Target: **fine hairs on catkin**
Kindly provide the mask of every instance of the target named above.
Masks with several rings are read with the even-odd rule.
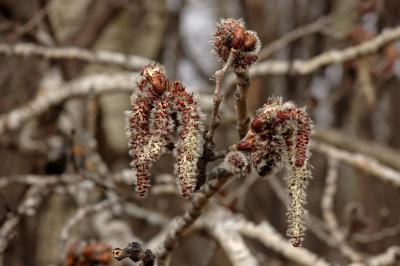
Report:
[[[303,108],[299,108],[291,102],[285,102],[280,98],[270,98],[264,106],[257,111],[256,115],[251,124],[251,128],[245,137],[237,145],[238,150],[249,153],[251,164],[257,171],[260,176],[264,176],[275,173],[285,166],[288,170],[288,176],[286,180],[288,187],[288,193],[291,200],[287,210],[288,220],[288,227],[287,234],[294,246],[300,246],[305,231],[304,222],[306,195],[306,188],[311,175],[309,163],[310,154],[309,147],[309,143],[312,127],[312,122]]]
[[[197,101],[192,94],[189,94],[181,83],[177,81],[170,81],[166,76],[163,67],[155,63],[144,67],[138,80],[138,89],[136,93],[132,95],[131,102],[131,106],[132,110],[125,112],[129,152],[132,158],[131,165],[136,171],[137,179],[136,189],[138,194],[143,197],[146,195],[150,186],[150,166],[158,159],[160,155],[168,151],[167,147],[171,144],[174,144],[174,153],[177,160],[175,166],[178,184],[183,198],[190,198],[195,188],[197,171],[197,163],[199,156],[199,150],[200,132],[202,128],[200,122],[200,112]]]

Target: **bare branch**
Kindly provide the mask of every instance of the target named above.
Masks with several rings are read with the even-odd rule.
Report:
[[[391,168],[388,167],[381,164],[372,158],[359,154],[352,153],[342,150],[337,149],[332,146],[318,142],[313,141],[311,145],[312,150],[316,152],[325,154],[335,159],[346,163],[354,167],[372,175],[378,178],[383,181],[391,184],[397,188],[400,188],[400,173]]]
[[[247,99],[247,95],[250,83],[250,80],[247,69],[243,69],[235,71],[237,82],[237,86],[235,94],[236,104],[237,122],[237,126],[240,139],[244,138],[249,128],[250,118],[248,114]]]
[[[8,130],[17,130],[28,120],[41,114],[53,106],[57,105],[70,98],[88,95],[89,93],[98,94],[113,92],[131,92],[134,88],[133,83],[134,77],[134,73],[120,73],[116,74],[108,74],[110,75],[95,74],[78,79],[61,85],[58,89],[50,88],[37,95],[35,99],[25,105],[20,107],[0,116],[0,136]]]
[[[392,246],[382,253],[377,255],[370,258],[362,264],[360,263],[355,263],[348,265],[351,266],[362,266],[366,265],[371,266],[384,266],[395,265],[395,263],[399,261],[400,253],[400,247],[398,246]]]
[[[211,141],[212,143],[215,130],[218,126],[219,122],[219,117],[218,115],[219,107],[223,97],[222,90],[222,83],[226,73],[233,62],[235,58],[236,51],[232,50],[227,61],[224,65],[222,69],[216,71],[215,74],[215,87],[213,101],[213,108],[210,121],[207,129],[206,140]]]
[[[29,57],[36,56],[41,58],[62,60],[66,59],[71,60],[79,60],[91,63],[117,66],[129,70],[138,70],[151,61],[149,59],[135,55],[127,55],[120,53],[108,51],[99,51],[95,52],[85,49],[74,47],[46,47],[28,43],[18,43],[16,44],[0,44],[0,55],[9,56]]]
[[[271,74],[280,75],[278,74],[306,75],[314,72],[324,66],[335,63],[341,63],[368,55],[374,53],[387,44],[400,38],[400,27],[385,30],[374,38],[358,45],[340,50],[334,50],[326,52],[308,60],[296,60],[291,64],[285,61],[274,61],[276,60],[266,61],[256,65],[250,69],[250,73],[251,77],[262,75]]]
[[[363,233],[358,233],[353,235],[352,238],[354,241],[365,244],[373,243],[386,240],[388,238],[395,237],[399,235],[400,235],[400,223],[392,227],[386,228],[385,228],[377,232],[365,234]]]
[[[16,184],[14,183],[20,184],[40,186],[45,187],[43,186],[48,186],[58,184],[68,184],[76,182],[78,180],[78,176],[70,175],[53,176],[41,175],[22,175],[22,176],[0,177],[0,188],[5,187],[11,184]]]
[[[247,247],[243,239],[239,233],[237,229],[236,223],[233,224],[231,215],[228,215],[228,212],[221,211],[222,208],[213,208],[204,216],[202,220],[210,233],[216,238],[218,242],[224,250],[231,262],[232,266],[255,266],[260,265]]]
[[[261,49],[259,53],[259,61],[263,61],[271,56],[278,51],[284,48],[292,42],[305,36],[310,35],[317,32],[322,30],[326,25],[333,21],[335,17],[334,15],[327,15],[329,16],[322,17],[311,23],[304,26],[299,27],[287,33],[278,39],[270,43]]]
[[[338,244],[337,247],[344,256],[348,258],[353,262],[358,262],[363,260],[363,256],[350,246],[345,240],[346,236],[344,232],[340,228],[336,216],[334,212],[334,207],[333,203],[337,188],[338,171],[337,167],[337,163],[336,159],[329,158],[329,164],[328,173],[326,179],[326,183],[321,202],[321,206],[323,217],[331,234],[331,235]]]
[[[3,224],[0,229],[0,264],[4,263],[3,262],[3,258],[5,250],[13,236],[15,230],[23,215],[24,216],[30,216],[35,214],[38,208],[42,202],[43,198],[49,191],[47,188],[41,185],[36,185],[29,188],[25,195],[23,200],[16,212],[8,213],[6,221]]]
[[[163,215],[145,208],[139,206],[133,203],[129,202],[130,203],[123,203],[122,206],[123,210],[128,216],[144,220],[150,224],[155,225],[166,225],[169,221],[169,219]]]
[[[317,256],[317,255],[306,249],[301,247],[294,247],[283,237],[265,220],[257,225],[250,222],[241,217],[236,216],[232,216],[230,220],[235,226],[240,233],[244,236],[259,240],[262,244],[296,263],[296,264],[314,266],[324,266],[331,265],[324,259]]]
[[[158,265],[166,265],[170,253],[179,243],[182,237],[190,228],[197,219],[202,213],[203,208],[208,204],[210,198],[212,198],[223,186],[233,174],[224,164],[222,164],[215,168],[208,176],[209,181],[198,190],[193,196],[191,205],[187,211],[181,216],[167,225],[168,231],[160,236],[154,237],[161,239],[154,250],[157,258]]]
[[[62,252],[65,248],[66,243],[69,238],[70,240],[70,231],[76,224],[82,220],[87,217],[88,214],[95,213],[107,208],[109,208],[113,203],[111,200],[107,199],[97,203],[89,205],[86,205],[78,209],[76,213],[67,221],[66,222],[61,231],[60,236],[60,247]]]
[[[400,170],[400,154],[398,150],[369,141],[364,140],[346,135],[334,130],[319,130],[314,131],[313,138],[315,139],[334,146],[342,150],[346,150],[350,152],[359,153],[372,157],[380,162],[398,170]]]

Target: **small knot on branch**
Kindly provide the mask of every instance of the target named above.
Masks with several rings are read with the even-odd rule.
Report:
[[[151,250],[149,249],[143,249],[141,245],[137,242],[131,242],[124,248],[123,249],[119,248],[115,248],[112,252],[113,258],[119,261],[128,258],[132,260],[134,262],[142,261],[144,266],[153,266],[155,262],[155,256]]]

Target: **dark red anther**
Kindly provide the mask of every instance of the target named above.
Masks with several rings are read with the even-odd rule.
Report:
[[[261,132],[263,130],[263,126],[264,122],[261,117],[258,117],[254,118],[251,124],[251,128],[257,133]]]
[[[244,26],[240,26],[234,33],[232,44],[232,47],[235,49],[241,49],[243,47],[245,39],[245,31],[243,27]]]
[[[290,118],[291,114],[287,111],[280,111],[276,113],[277,118],[281,121],[284,121]]]
[[[176,90],[179,92],[179,91],[183,91],[183,89],[180,83],[181,82],[176,81],[174,82]]]
[[[183,108],[184,106],[185,108],[185,103],[183,101],[179,100],[176,102],[180,105],[179,106]]]

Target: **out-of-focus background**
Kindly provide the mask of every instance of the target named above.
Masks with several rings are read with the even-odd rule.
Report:
[[[153,189],[145,200],[138,199],[133,187],[134,173],[130,170],[123,112],[130,109],[129,98],[141,67],[151,59],[164,65],[168,76],[182,81],[190,90],[200,94],[200,104],[206,117],[210,116],[214,86],[213,73],[223,65],[212,52],[211,37],[220,18],[243,18],[247,28],[257,32],[262,44],[259,63],[266,67],[250,71],[251,81],[248,96],[249,110],[252,115],[271,96],[279,96],[306,107],[315,124],[312,153],[313,177],[308,188],[308,229],[303,248],[331,264],[346,265],[354,262],[369,263],[381,253],[391,260],[369,265],[400,265],[400,103],[400,46],[397,37],[382,39],[382,32],[399,30],[400,1],[394,0],[150,0],[0,0],[0,265],[133,265],[130,261],[118,262],[111,258],[111,250],[135,240],[146,245],[168,221],[185,210],[189,203],[176,194],[171,154],[163,156],[152,168]],[[308,265],[284,246],[275,246],[271,235],[281,234],[284,238],[287,225],[286,214],[285,170],[274,176],[262,179],[252,175],[244,179],[234,179],[213,201],[231,215],[244,217],[254,225],[267,224],[276,231],[265,233],[266,240],[250,234],[237,232],[208,210],[206,214],[214,224],[200,225],[184,237],[172,256],[171,265],[241,265],[230,253],[244,252],[255,265]],[[221,150],[238,141],[234,105],[234,78],[229,74],[225,80],[223,101],[220,114],[222,121],[216,132],[217,150]],[[369,52],[355,52],[355,57],[341,52],[350,47],[359,47],[367,43],[371,44]],[[236,234],[229,240],[239,243],[239,250],[231,250],[223,235],[225,230]],[[317,56],[335,48],[340,57],[311,61]],[[307,72],[298,70],[309,62],[317,64]],[[130,61],[124,61],[123,55],[137,55]],[[67,47],[81,48],[85,50],[72,50]]]

